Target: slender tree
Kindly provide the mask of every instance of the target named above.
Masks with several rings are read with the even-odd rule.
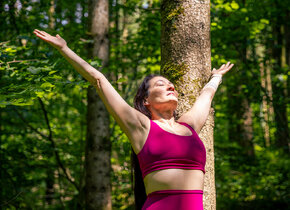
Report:
[[[86,167],[86,184],[85,189],[86,209],[111,209],[111,192],[110,177],[111,165],[110,161],[111,155],[111,146],[109,132],[109,115],[103,103],[97,94],[95,89],[93,86],[89,86],[87,96],[88,100],[87,111],[87,131],[86,154],[85,169]],[[97,57],[102,60],[102,68],[107,67],[109,59],[109,41],[108,37],[109,27],[109,0],[89,0],[89,33],[94,42],[88,47],[89,55],[93,60]]]
[[[161,6],[161,73],[174,82],[179,93],[179,103],[178,114],[180,115],[191,107],[204,85],[208,80],[211,74],[210,28],[210,0],[191,0],[183,1],[163,0]],[[205,145],[207,153],[207,157],[204,194],[204,209],[216,209],[214,170],[213,130],[214,122],[212,110],[208,119],[200,134],[200,136]]]
[[[47,170],[46,181],[45,179],[46,185],[46,191],[45,198],[48,205],[51,205],[53,200],[54,194],[54,182],[55,184],[54,175],[54,170],[48,167],[46,170]],[[50,1],[50,6],[48,11],[49,17],[49,27],[50,29],[54,29],[55,23],[55,17],[54,19],[55,13],[55,5],[53,0]],[[47,119],[47,126],[49,130],[49,138],[51,142],[52,138],[52,134],[49,123],[47,115],[45,109],[44,105],[41,99],[39,97],[39,102],[43,111],[45,119]],[[49,150],[47,153],[48,158],[52,158],[53,156],[53,150]]]
[[[277,146],[283,148],[285,152],[289,152],[290,150],[289,133],[287,111],[287,105],[288,93],[287,88],[289,88],[289,82],[276,76],[272,81],[273,89],[273,103],[275,115],[276,129],[275,135],[276,141]],[[289,11],[285,11],[285,13],[279,13],[275,19],[273,17],[272,25],[273,39],[271,39],[271,45],[272,57],[275,61],[273,67],[273,72],[277,75],[286,75],[289,68],[286,67],[286,61],[288,65],[289,63],[289,46],[284,47],[286,43],[289,43],[289,38],[287,38],[286,34],[289,33],[289,24],[286,18],[289,17]],[[280,1],[274,1],[274,6],[278,8],[284,8],[284,2]]]

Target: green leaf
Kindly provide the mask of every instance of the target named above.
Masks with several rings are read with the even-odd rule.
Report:
[[[265,24],[269,24],[269,20],[265,19],[260,19],[260,22]]]
[[[127,82],[128,80],[129,79],[122,77],[124,78],[120,78],[115,82],[120,83]]]
[[[41,70],[42,69],[37,67],[31,66],[26,69],[33,74],[36,74],[40,72]]]
[[[45,89],[49,89],[53,87],[54,87],[56,86],[48,82],[43,83],[40,87]]]
[[[50,70],[49,75],[56,73],[58,71],[51,71]]]
[[[45,92],[41,91],[36,91],[33,93],[35,93],[37,97],[42,98],[44,96]]]
[[[239,9],[239,5],[234,1],[232,2],[231,3],[231,7],[236,10]]]
[[[6,48],[4,51],[4,52],[13,53],[18,51],[10,47]]]

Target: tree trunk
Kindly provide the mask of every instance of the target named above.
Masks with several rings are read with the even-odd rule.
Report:
[[[249,100],[245,97],[243,97],[241,106],[243,109],[242,121],[241,128],[241,137],[239,140],[241,145],[245,151],[247,156],[251,158],[254,158],[255,156],[253,140],[253,134],[252,115],[252,109]]]
[[[94,87],[89,86],[87,95],[88,99],[87,114],[87,130],[86,153],[86,159],[85,163],[86,171],[86,185],[85,189],[86,209],[95,209],[99,210],[106,209],[111,209],[111,188],[110,179],[111,165],[110,161],[111,155],[111,147],[109,131],[109,115],[104,105],[98,95],[97,95]],[[102,67],[106,67],[108,65],[109,55],[109,41],[108,37],[109,25],[109,4],[108,0],[89,0],[89,26],[90,34],[93,40],[93,44],[88,47],[89,53],[91,58],[94,59],[97,57],[102,60]]]
[[[256,46],[256,55],[258,56],[259,68],[260,66],[261,85],[263,94],[262,95],[262,110],[263,116],[262,125],[264,132],[265,146],[268,147],[271,145],[271,139],[272,137],[270,131],[273,120],[274,113],[272,100],[273,102],[273,97],[271,81],[270,65],[268,61],[265,61],[265,53],[266,55],[265,49],[266,51],[265,46],[264,46],[260,44]]]
[[[53,203],[54,193],[54,185],[55,181],[54,176],[54,169],[50,167],[46,169],[46,172],[47,176],[45,180],[46,185],[45,196],[46,203],[48,206],[52,204]],[[53,13],[55,12],[54,7],[55,7],[54,2],[55,1],[51,0],[50,3],[49,12],[48,10],[49,18],[49,27],[50,29],[54,29],[55,20],[54,17],[55,14]],[[53,157],[53,150],[49,150],[46,154],[49,159]],[[50,133],[49,138],[53,139],[52,138],[52,135]]]
[[[54,29],[55,27],[55,17],[54,19],[55,11],[55,4],[54,0],[51,0],[50,3],[50,7],[48,12],[49,16],[49,27],[50,29]]]
[[[161,4],[161,73],[174,83],[179,94],[178,116],[190,109],[198,96],[202,88],[209,78],[211,74],[211,62],[210,39],[210,0],[191,0],[183,1],[163,0]],[[204,209],[216,209],[214,166],[213,133],[214,121],[212,111],[207,121],[200,134],[200,136],[205,145],[207,153],[206,173],[205,177],[204,198]]]
[[[282,75],[287,75],[285,67],[283,69],[283,63],[287,62],[283,57],[282,49],[283,43],[283,33],[281,20],[283,20],[281,16],[276,23],[273,23],[273,32],[272,51],[272,55],[275,61],[273,68],[275,73],[275,77],[272,81],[273,91],[273,103],[275,116],[276,128],[276,134],[275,132],[276,142],[277,146],[281,148],[286,152],[290,152],[289,131],[288,127],[287,110],[287,95],[288,97],[287,88],[287,82]]]
[[[267,77],[265,74],[265,65],[261,62],[259,66],[260,66],[261,84],[261,86],[265,94],[263,94],[262,101],[262,108],[263,118],[262,125],[264,132],[265,146],[268,147],[270,146],[270,134],[269,117],[269,107],[267,97]]]

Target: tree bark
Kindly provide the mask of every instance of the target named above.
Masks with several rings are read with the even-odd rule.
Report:
[[[266,60],[265,62],[266,47],[260,44],[256,46],[256,55],[258,56],[258,60],[260,69],[261,85],[263,94],[262,95],[262,110],[263,116],[262,125],[264,132],[265,146],[268,147],[271,145],[271,139],[272,137],[270,132],[271,126],[273,123],[273,118],[274,114],[273,105],[272,100],[273,102],[273,97],[271,81],[271,75],[269,66],[270,66],[269,62]]]
[[[265,74],[265,67],[263,63],[261,62],[259,66],[260,66],[261,84],[261,86],[263,90],[266,94],[263,95],[262,100],[262,108],[263,118],[262,125],[264,132],[265,146],[268,147],[270,146],[270,134],[269,117],[269,113],[268,109],[269,107],[267,97],[267,82],[266,78],[267,78]]]
[[[110,160],[111,156],[111,147],[109,131],[109,115],[104,105],[96,92],[95,87],[89,86],[87,94],[88,99],[87,112],[87,130],[86,153],[86,159],[85,163],[86,171],[86,185],[85,189],[86,209],[95,209],[99,210],[106,209],[111,209],[111,185],[110,180],[111,164]],[[109,27],[109,4],[108,0],[89,0],[89,31],[94,43],[88,47],[90,57],[94,59],[97,57],[102,60],[102,69],[108,65],[109,57],[109,41],[108,37]]]
[[[210,0],[189,0],[183,1],[163,0],[161,4],[161,73],[174,83],[179,94],[179,105],[177,111],[179,116],[191,108],[195,100],[198,96],[202,88],[209,78],[211,74],[210,27]],[[208,120],[199,135],[204,143],[207,151],[207,157],[205,181],[204,194],[204,209],[216,209],[215,185],[214,172],[213,130],[214,124],[213,111],[211,111]]]
[[[46,186],[45,195],[45,199],[48,206],[52,204],[55,192],[54,187],[55,180],[54,177],[54,170],[51,168],[47,168],[46,171],[47,176],[45,180]],[[48,10],[49,18],[49,27],[50,29],[54,29],[55,23],[54,14],[55,16],[54,4],[54,0],[51,0],[50,3],[49,12]],[[49,131],[49,139],[52,143],[52,133],[49,126],[49,122],[47,122],[48,127]],[[53,157],[53,150],[50,150],[46,153],[48,157],[49,158]],[[39,100],[43,109],[44,110],[44,105],[40,98]],[[46,111],[45,110],[44,113],[46,116]]]
[[[50,2],[50,7],[48,12],[49,16],[49,27],[50,29],[54,29],[55,27],[55,17],[54,19],[55,11],[55,2],[56,1],[52,0]]]
[[[282,48],[283,44],[283,32],[282,28],[283,22],[282,23],[283,17],[279,17],[276,22],[274,22],[272,26],[273,30],[272,48],[272,56],[275,60],[273,67],[275,73],[274,78],[272,81],[273,91],[273,102],[275,117],[276,126],[276,130],[275,134],[277,146],[281,148],[288,153],[290,150],[289,131],[288,127],[287,110],[287,103],[288,95],[287,86],[288,81],[287,81],[280,75],[288,75],[282,63],[285,63],[287,59],[283,58]],[[288,29],[285,30],[288,31]]]

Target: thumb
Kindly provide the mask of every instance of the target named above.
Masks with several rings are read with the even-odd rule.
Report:
[[[57,38],[61,38],[59,34],[56,35]]]

